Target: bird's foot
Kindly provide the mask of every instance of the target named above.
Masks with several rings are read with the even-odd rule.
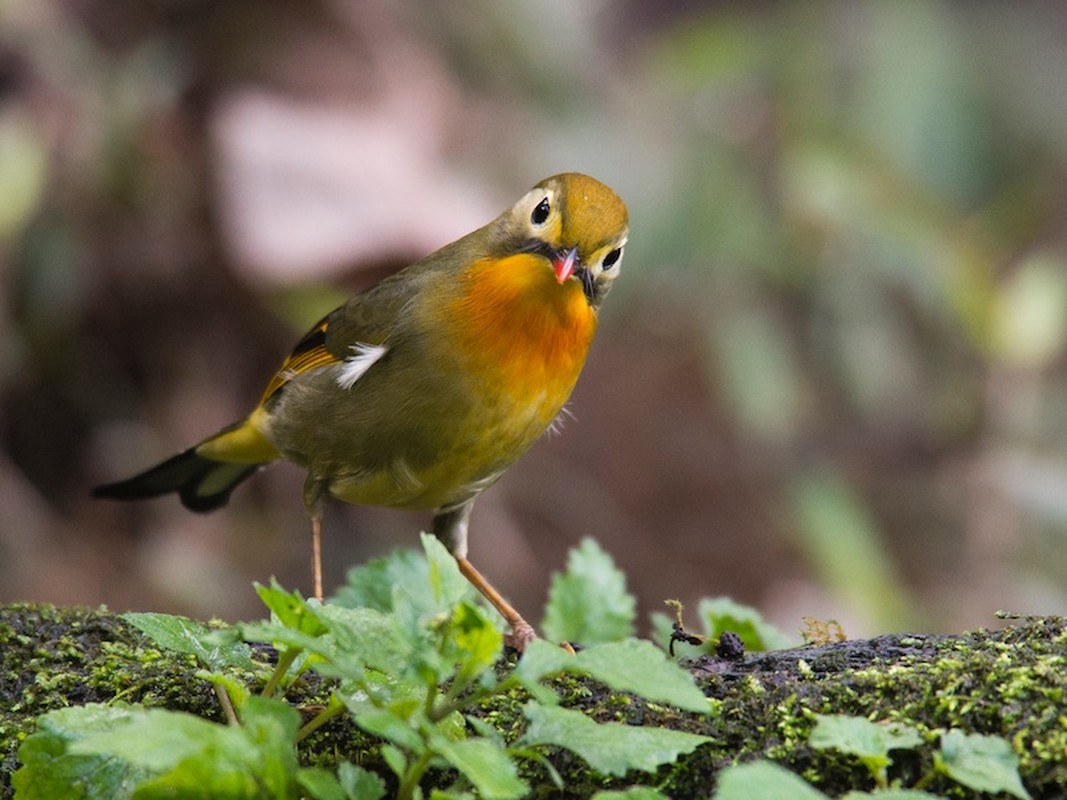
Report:
[[[512,632],[504,637],[504,645],[521,653],[529,642],[539,638],[534,628],[523,620],[520,620],[512,625]]]

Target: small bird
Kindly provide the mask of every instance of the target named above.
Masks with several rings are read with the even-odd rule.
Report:
[[[203,513],[226,505],[233,488],[264,466],[283,457],[308,470],[302,497],[311,522],[314,595],[322,600],[321,520],[328,495],[350,503],[409,509],[434,509],[433,532],[447,546],[465,577],[498,609],[512,630],[507,643],[521,650],[537,633],[467,560],[468,522],[474,500],[541,436],[561,412],[579,376],[597,325],[597,311],[619,273],[628,234],[628,211],[615,191],[583,173],[564,173],[543,180],[494,221],[414,263],[353,298],[318,322],[297,344],[268,384],[251,414],[191,448],[132,478],[94,488],[94,496],[129,501],[177,492],[185,507]]]

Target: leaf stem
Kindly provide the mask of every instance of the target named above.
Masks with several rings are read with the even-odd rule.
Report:
[[[289,647],[282,653],[279,656],[277,664],[262,691],[262,696],[268,698],[273,697],[282,680],[301,651],[301,648]]]
[[[401,781],[397,794],[398,800],[413,800],[416,790],[431,762],[433,754],[428,751],[424,751],[415,762],[410,765]]]
[[[324,725],[335,717],[341,714],[345,710],[345,706],[335,697],[332,698],[329,706],[317,714],[298,730],[295,739],[295,743],[299,743],[316,730]]]
[[[237,715],[229,695],[226,691],[220,684],[216,683],[214,688],[228,723],[233,726],[238,726],[240,723]]]

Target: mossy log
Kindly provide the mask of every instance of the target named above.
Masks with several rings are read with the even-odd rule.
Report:
[[[569,679],[561,685],[568,705],[585,710],[596,718],[707,734],[713,741],[654,775],[634,773],[623,780],[599,779],[576,757],[563,750],[549,755],[566,782],[565,796],[586,797],[599,789],[649,783],[673,797],[708,797],[720,770],[735,763],[764,756],[788,767],[834,797],[850,789],[872,789],[870,774],[853,758],[807,746],[815,715],[838,713],[906,723],[919,729],[929,741],[925,748],[895,753],[889,776],[907,788],[930,771],[941,730],[999,735],[1009,741],[1019,756],[1022,779],[1033,798],[1067,798],[1067,619],[1049,617],[1019,619],[1010,628],[957,635],[895,635],[741,656],[730,660],[703,658],[688,662],[694,677],[713,702],[714,713],[701,717],[606,691],[592,682]],[[65,706],[117,700],[184,711],[221,721],[223,717],[213,686],[196,676],[198,666],[191,657],[166,652],[110,611],[31,605],[10,605],[0,609],[0,797],[10,797],[19,743],[33,731],[36,716]],[[350,758],[370,769],[384,770],[373,742],[341,720],[324,727],[302,744],[302,759],[325,765],[339,758]],[[522,731],[521,698],[498,699],[483,712],[508,738]],[[318,703],[328,687],[303,679],[288,695],[295,705]],[[936,779],[924,788],[948,797],[974,796],[949,780]],[[536,796],[559,796],[556,788],[530,769]]]

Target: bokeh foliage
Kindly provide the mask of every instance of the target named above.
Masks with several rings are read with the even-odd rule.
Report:
[[[162,457],[242,414],[291,341],[338,297],[443,242],[445,224],[477,224],[547,173],[581,168],[612,184],[630,203],[634,234],[565,434],[537,449],[485,499],[472,542],[516,598],[542,597],[569,544],[591,533],[617,558],[647,611],[669,596],[737,595],[789,628],[801,614],[841,617],[850,634],[901,626],[947,628],[990,623],[995,608],[1063,613],[1067,572],[1067,205],[1067,13],[1055,3],[847,2],[694,3],[346,2],[78,2],[0,1],[0,547],[0,595],[241,616],[255,605],[247,580],[276,572],[298,583],[306,560],[297,475],[284,469],[264,475],[223,514],[197,519],[164,502],[133,510],[88,503],[86,488]],[[333,526],[362,534],[331,539],[336,572],[399,541],[410,545],[420,519],[334,510]],[[309,243],[299,271],[268,264],[281,243]],[[280,216],[257,217],[260,196],[282,200]],[[338,184],[307,177],[319,157]]]

